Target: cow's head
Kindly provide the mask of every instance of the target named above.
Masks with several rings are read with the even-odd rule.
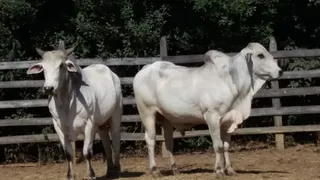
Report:
[[[278,67],[277,62],[274,58],[261,44],[257,43],[249,43],[247,47],[243,49],[241,53],[242,53],[246,60],[249,70],[250,71],[261,79],[267,80],[269,78],[278,78],[282,76],[283,72],[279,66]]]
[[[68,56],[73,52],[74,48],[74,47],[67,49],[65,49],[59,45],[59,49],[58,50],[48,51],[44,51],[38,48],[36,48],[37,53],[42,57],[42,61],[38,63],[34,64],[30,66],[27,72],[27,74],[37,74],[43,72],[44,72],[45,83],[44,84],[43,89],[45,93],[50,94],[55,94],[62,84],[61,82],[63,82],[68,72],[75,73],[79,71],[77,67],[72,61],[68,59]]]

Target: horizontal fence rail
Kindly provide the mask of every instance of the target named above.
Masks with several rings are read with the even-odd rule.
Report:
[[[309,132],[320,131],[320,125],[307,125],[303,126],[292,126],[270,127],[264,127],[244,128],[240,128],[235,130],[232,134],[235,135],[247,135],[268,134],[281,133],[304,132]],[[0,137],[0,145],[12,144],[33,143],[50,142],[54,142],[59,141],[58,135],[50,133],[50,134],[23,135],[6,137]],[[209,136],[209,130],[195,130],[193,131],[186,131],[185,136],[181,136],[180,132],[174,132],[173,136],[175,139],[180,138],[194,137],[205,136]],[[121,133],[121,140],[126,141],[143,141],[145,134],[143,133]],[[164,137],[161,135],[157,135],[156,138],[157,141],[163,141]],[[78,135],[77,138],[78,141],[84,139],[84,135]],[[98,134],[95,135],[96,140],[101,140]]]
[[[154,57],[148,57],[126,58],[120,58],[98,59],[76,59],[76,63],[81,66],[86,66],[99,63],[104,64],[110,66],[122,66],[143,65],[152,63],[158,61],[162,60],[180,64],[181,63],[196,63],[203,62],[204,55],[180,55],[178,56]],[[320,56],[320,49],[311,49],[307,50],[299,50],[283,51],[279,51],[269,52],[276,58],[295,58],[316,57]],[[4,62],[0,62],[0,70],[22,69],[26,69],[30,67],[33,63],[37,63],[41,60],[32,60],[30,61],[26,61]],[[238,53],[226,53],[227,55],[232,56]]]
[[[0,88],[35,88],[42,87],[44,83],[44,80],[21,80],[17,81],[4,81],[0,82]],[[319,78],[320,76],[320,70],[309,70],[307,71],[288,71],[284,72],[283,76],[279,78],[280,80],[289,79],[311,78]],[[121,79],[120,77],[121,84],[126,85],[132,84],[133,82],[133,77],[122,77]],[[270,79],[273,80],[279,80],[277,79]]]
[[[281,115],[288,115],[309,114],[319,114],[320,112],[320,105],[317,105],[313,106],[300,106],[282,107],[278,109],[273,107],[267,108],[253,108],[251,112],[250,117],[272,116]],[[32,118],[10,119],[6,119],[0,120],[0,127],[17,126],[29,126],[48,125],[52,125],[52,118],[48,117],[41,117],[37,118]],[[132,122],[140,122],[140,118],[139,115],[123,115],[122,121],[123,123]]]
[[[253,97],[258,98],[265,98],[278,97],[295,96],[316,95],[320,94],[320,87],[316,86],[314,87],[293,88],[268,89],[258,91],[257,94]],[[37,99],[35,100],[16,100],[0,101],[0,109],[17,108],[21,108],[40,107],[46,107],[49,100],[45,99]],[[123,98],[123,105],[131,105],[136,104],[134,97],[127,97]]]

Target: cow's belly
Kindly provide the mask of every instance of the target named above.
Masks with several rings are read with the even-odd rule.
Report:
[[[196,125],[197,124],[201,124],[205,123],[203,118],[203,114],[199,107],[196,106],[189,103],[184,103],[176,101],[172,97],[171,101],[167,101],[160,104],[159,104],[158,108],[158,112],[166,118],[171,124],[175,126],[188,124],[189,127],[192,124]]]

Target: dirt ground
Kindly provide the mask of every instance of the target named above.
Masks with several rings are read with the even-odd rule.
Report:
[[[298,146],[293,148],[289,148],[281,152],[274,149],[270,149],[250,151],[236,152],[231,153],[231,157],[233,161],[234,167],[238,174],[234,176],[227,176],[222,179],[231,180],[263,180],[267,179],[272,180],[307,180],[320,179],[320,149],[313,146],[309,145],[307,146]],[[166,173],[168,161],[158,156],[156,160],[160,170],[166,175],[159,179],[170,180],[182,180],[186,179],[193,180],[199,179],[203,180],[212,179],[217,179],[213,172],[214,156],[212,153],[195,153],[191,154],[176,155],[175,157],[177,166],[181,173],[181,175],[173,176]],[[65,179],[66,171],[66,162],[59,164],[51,164],[38,166],[37,164],[13,164],[0,166],[0,179],[7,180],[56,180]],[[152,179],[151,173],[149,174],[147,157],[139,158],[137,157],[121,158],[122,171],[120,179],[126,180],[143,180]],[[92,162],[97,176],[97,180],[106,180],[104,176],[106,167],[101,160]],[[86,176],[86,164],[83,162],[75,165],[75,170],[77,174],[77,179],[84,179]]]

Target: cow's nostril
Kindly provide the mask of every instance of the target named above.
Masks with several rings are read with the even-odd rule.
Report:
[[[47,93],[50,92],[52,92],[54,88],[51,86],[47,86],[42,89]]]
[[[283,71],[281,70],[279,70],[279,77],[283,75]]]

